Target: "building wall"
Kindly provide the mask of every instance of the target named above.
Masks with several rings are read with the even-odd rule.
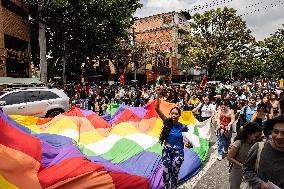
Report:
[[[6,34],[13,37],[23,40],[27,42],[29,47],[27,51],[30,52],[30,28],[29,24],[28,17],[24,17],[17,14],[7,9],[1,5],[0,8],[0,59],[2,63],[1,65],[0,63],[0,77],[7,76],[6,65],[6,56],[7,54],[5,48],[5,42],[4,35]],[[24,9],[27,14],[28,6],[24,4],[22,0],[10,0],[10,2],[13,2],[20,9]],[[29,60],[29,76],[31,76],[31,64]],[[3,0],[2,3],[3,5]]]
[[[164,52],[169,52],[173,48],[173,44],[172,37],[174,34],[174,33],[173,29],[169,28],[164,28],[166,29],[161,29],[149,31],[150,32],[137,33],[135,39],[136,41],[140,42],[144,42],[152,44],[154,46],[158,46],[159,49]]]
[[[3,26],[4,22],[4,16],[2,12],[2,6],[0,6],[0,77],[6,76],[5,75],[6,71],[5,69],[5,65],[4,60],[5,62],[4,53],[5,55],[4,48],[4,24]]]
[[[5,8],[2,8],[2,13],[4,18],[3,21],[4,33],[17,38],[21,39],[25,41],[30,42],[29,26],[28,21],[19,16],[14,13],[11,12]]]
[[[182,75],[183,71],[180,69],[180,65],[179,61],[181,56],[178,51],[178,47],[182,42],[181,30],[183,34],[184,33],[190,33],[189,23],[184,15],[176,12],[161,14],[143,18],[136,20],[133,26],[135,31],[135,41],[140,42],[145,42],[153,45],[159,48],[160,51],[166,52],[166,57],[169,58],[169,63],[168,67],[171,68],[171,75]]]
[[[169,26],[173,21],[174,16],[173,13],[166,13],[164,14],[160,14],[148,17],[142,18],[138,20],[136,20],[133,26],[135,28],[135,32],[142,32],[147,31],[164,27]]]

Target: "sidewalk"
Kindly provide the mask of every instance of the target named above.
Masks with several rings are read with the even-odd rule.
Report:
[[[229,181],[228,162],[225,157],[222,161],[218,161],[216,157],[217,157],[217,150],[216,137],[213,131],[211,133],[210,146],[209,155],[208,159],[204,165],[199,173],[188,181],[181,185],[178,189],[229,189]]]

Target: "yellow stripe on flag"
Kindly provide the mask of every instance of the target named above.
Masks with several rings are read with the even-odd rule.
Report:
[[[0,188],[3,189],[19,189],[19,188],[9,182],[4,178],[0,175]]]

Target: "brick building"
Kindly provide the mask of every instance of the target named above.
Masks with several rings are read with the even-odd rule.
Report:
[[[155,47],[158,51],[157,57],[152,61],[148,63],[144,67],[137,70],[138,74],[146,76],[147,81],[154,81],[158,74],[166,81],[170,80],[174,82],[178,82],[183,78],[185,74],[185,70],[182,69],[180,62],[181,56],[180,51],[182,47],[182,39],[185,35],[190,33],[190,29],[188,20],[190,19],[190,15],[185,12],[170,12],[151,16],[143,18],[136,20],[133,26],[134,29],[135,39],[136,42],[144,42],[150,44]],[[160,56],[162,59],[159,59],[159,55],[162,51],[163,56]]]
[[[30,49],[30,30],[28,18],[29,18],[28,11],[28,6],[23,3],[23,0],[0,0],[0,11],[0,77],[6,77],[4,76],[13,77],[31,77]]]

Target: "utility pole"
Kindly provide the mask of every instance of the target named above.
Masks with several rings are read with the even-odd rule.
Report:
[[[134,73],[134,79],[136,83],[137,73],[137,67],[136,62],[135,49],[134,50],[135,46],[135,29],[133,25],[132,30],[133,44],[133,56],[134,70],[135,68]]]
[[[46,43],[45,26],[45,20],[43,16],[44,6],[44,0],[39,0],[38,3],[39,24],[39,39],[40,57],[40,79],[43,83],[47,84],[47,66],[46,49]]]

